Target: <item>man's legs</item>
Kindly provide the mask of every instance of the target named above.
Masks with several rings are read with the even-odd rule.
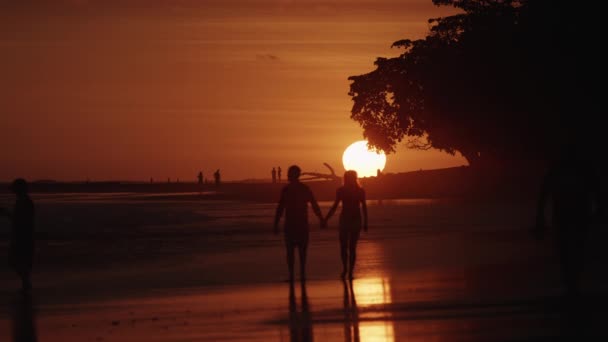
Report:
[[[293,243],[287,240],[286,241],[286,246],[287,262],[289,274],[289,281],[293,283],[294,275],[294,261],[295,263],[294,256],[294,248],[295,248]]]
[[[303,242],[298,245],[299,256],[300,266],[300,278],[303,282],[306,278],[306,273],[305,268],[306,264],[307,252],[307,241]]]

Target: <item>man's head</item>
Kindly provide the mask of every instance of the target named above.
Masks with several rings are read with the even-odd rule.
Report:
[[[288,179],[290,182],[294,182],[298,181],[299,178],[301,173],[301,169],[296,165],[293,165],[289,167],[288,172]]]

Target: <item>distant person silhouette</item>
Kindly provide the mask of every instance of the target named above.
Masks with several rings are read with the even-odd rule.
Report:
[[[288,169],[288,176],[289,184],[285,186],[282,190],[279,202],[276,211],[274,226],[274,232],[278,235],[279,226],[279,222],[285,211],[284,231],[289,277],[289,281],[293,283],[294,275],[294,249],[298,247],[300,266],[300,277],[303,282],[306,274],[305,268],[309,235],[308,212],[308,203],[310,203],[314,212],[319,219],[323,228],[324,222],[321,211],[313,194],[309,187],[299,181],[301,171],[298,166],[294,165]]]
[[[298,310],[295,292],[295,288],[293,282],[290,283],[289,302],[289,319],[290,341],[293,342],[313,342],[313,333],[312,318],[306,288],[306,282],[301,282],[301,310]]]
[[[198,184],[203,184],[203,175],[202,171],[199,171],[198,175],[197,176]]]
[[[344,311],[344,340],[348,342],[360,342],[359,323],[359,317],[358,308],[354,291],[353,284],[352,280],[343,279],[343,285],[344,293],[343,297]]]
[[[271,171],[272,183],[276,183],[277,179],[277,172],[275,168],[273,167]]]
[[[277,169],[278,182],[281,183],[282,175],[282,170],[280,166]]]
[[[214,175],[215,185],[218,186],[220,185],[221,181],[220,169],[217,169],[214,173]]]
[[[356,260],[356,248],[360,233],[361,227],[366,233],[368,229],[368,220],[365,191],[358,184],[356,171],[351,170],[344,172],[344,185],[337,189],[335,202],[329,211],[325,219],[326,223],[335,212],[340,202],[342,202],[342,210],[339,221],[339,234],[341,257],[343,268],[341,276],[345,277],[348,269],[349,279],[352,279]]]
[[[564,149],[563,155],[549,170],[545,176],[541,188],[537,209],[537,221],[534,233],[538,239],[542,238],[546,229],[545,214],[545,207],[550,201],[552,209],[552,221],[555,232],[563,283],[566,289],[566,297],[571,300],[578,298],[580,294],[579,278],[584,266],[585,248],[588,230],[594,214],[599,211],[599,183],[593,168],[588,160],[581,155],[581,151],[572,147]]]
[[[9,217],[12,221],[12,228],[10,237],[9,254],[9,264],[21,279],[23,292],[31,290],[31,274],[33,261],[34,247],[34,217],[35,211],[33,202],[29,196],[28,191],[28,184],[24,179],[20,178],[13,181],[9,189],[16,195],[16,200],[13,212],[6,210],[2,210],[2,214]]]

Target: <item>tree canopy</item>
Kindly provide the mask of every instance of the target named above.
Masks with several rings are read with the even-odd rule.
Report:
[[[517,160],[547,160],[557,148],[570,140],[588,139],[590,144],[597,144],[601,119],[595,105],[599,94],[592,81],[598,65],[603,64],[597,53],[599,30],[593,31],[597,24],[587,15],[550,0],[433,0],[435,5],[450,5],[462,10],[457,15],[429,20],[431,30],[424,39],[414,40],[403,39],[393,43],[393,47],[404,49],[400,56],[392,58],[377,58],[373,72],[351,77],[350,95],[354,101],[351,118],[359,123],[371,145],[388,153],[393,152],[398,144],[404,140],[411,148],[434,148],[451,153],[459,152],[473,165],[488,162],[511,162]],[[590,19],[591,25],[579,26]]]

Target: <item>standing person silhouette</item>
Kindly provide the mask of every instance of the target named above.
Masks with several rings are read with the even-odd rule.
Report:
[[[220,185],[221,179],[220,173],[220,169],[217,169],[214,173],[215,185],[218,186]]]
[[[280,166],[277,168],[278,182],[281,183],[282,175],[282,170]]]
[[[202,171],[199,171],[198,175],[197,176],[198,184],[203,184],[203,175]]]
[[[340,202],[342,202],[342,210],[339,221],[339,234],[341,257],[343,268],[341,276],[343,279],[348,271],[349,279],[352,279],[356,260],[356,248],[362,225],[365,232],[368,230],[368,219],[365,192],[358,184],[356,171],[350,170],[344,173],[344,185],[337,189],[335,202],[328,213],[325,219],[326,223],[335,212]],[[362,221],[361,212],[363,213],[363,219]]]
[[[12,213],[6,210],[0,210],[0,213],[8,217],[12,220],[12,228],[9,249],[9,264],[21,279],[23,292],[31,290],[31,279],[30,275],[32,269],[34,249],[34,205],[28,193],[28,184],[24,179],[20,178],[13,181],[9,189],[16,195],[16,202]]]
[[[276,183],[277,179],[277,172],[275,168],[273,167],[271,171],[272,181],[272,183]]]
[[[305,268],[309,235],[308,212],[308,203],[310,203],[315,214],[319,219],[321,223],[321,228],[325,225],[321,211],[315,198],[309,187],[298,180],[301,173],[299,166],[294,165],[289,167],[288,172],[288,178],[289,184],[282,189],[281,196],[277,206],[274,224],[274,233],[278,234],[279,229],[278,224],[285,211],[285,217],[284,230],[288,269],[289,273],[289,281],[293,283],[294,275],[294,249],[298,247],[300,266],[300,277],[303,282],[306,277]]]
[[[538,240],[542,238],[546,229],[545,214],[545,208],[550,199],[552,210],[552,224],[555,230],[558,254],[559,254],[562,279],[566,289],[566,295],[569,305],[573,305],[580,293],[579,278],[584,265],[585,247],[589,226],[595,212],[599,212],[599,184],[596,176],[589,162],[579,154],[582,152],[573,147],[565,148],[560,160],[547,172],[544,178],[540,193],[537,210],[537,221],[534,233]]]

